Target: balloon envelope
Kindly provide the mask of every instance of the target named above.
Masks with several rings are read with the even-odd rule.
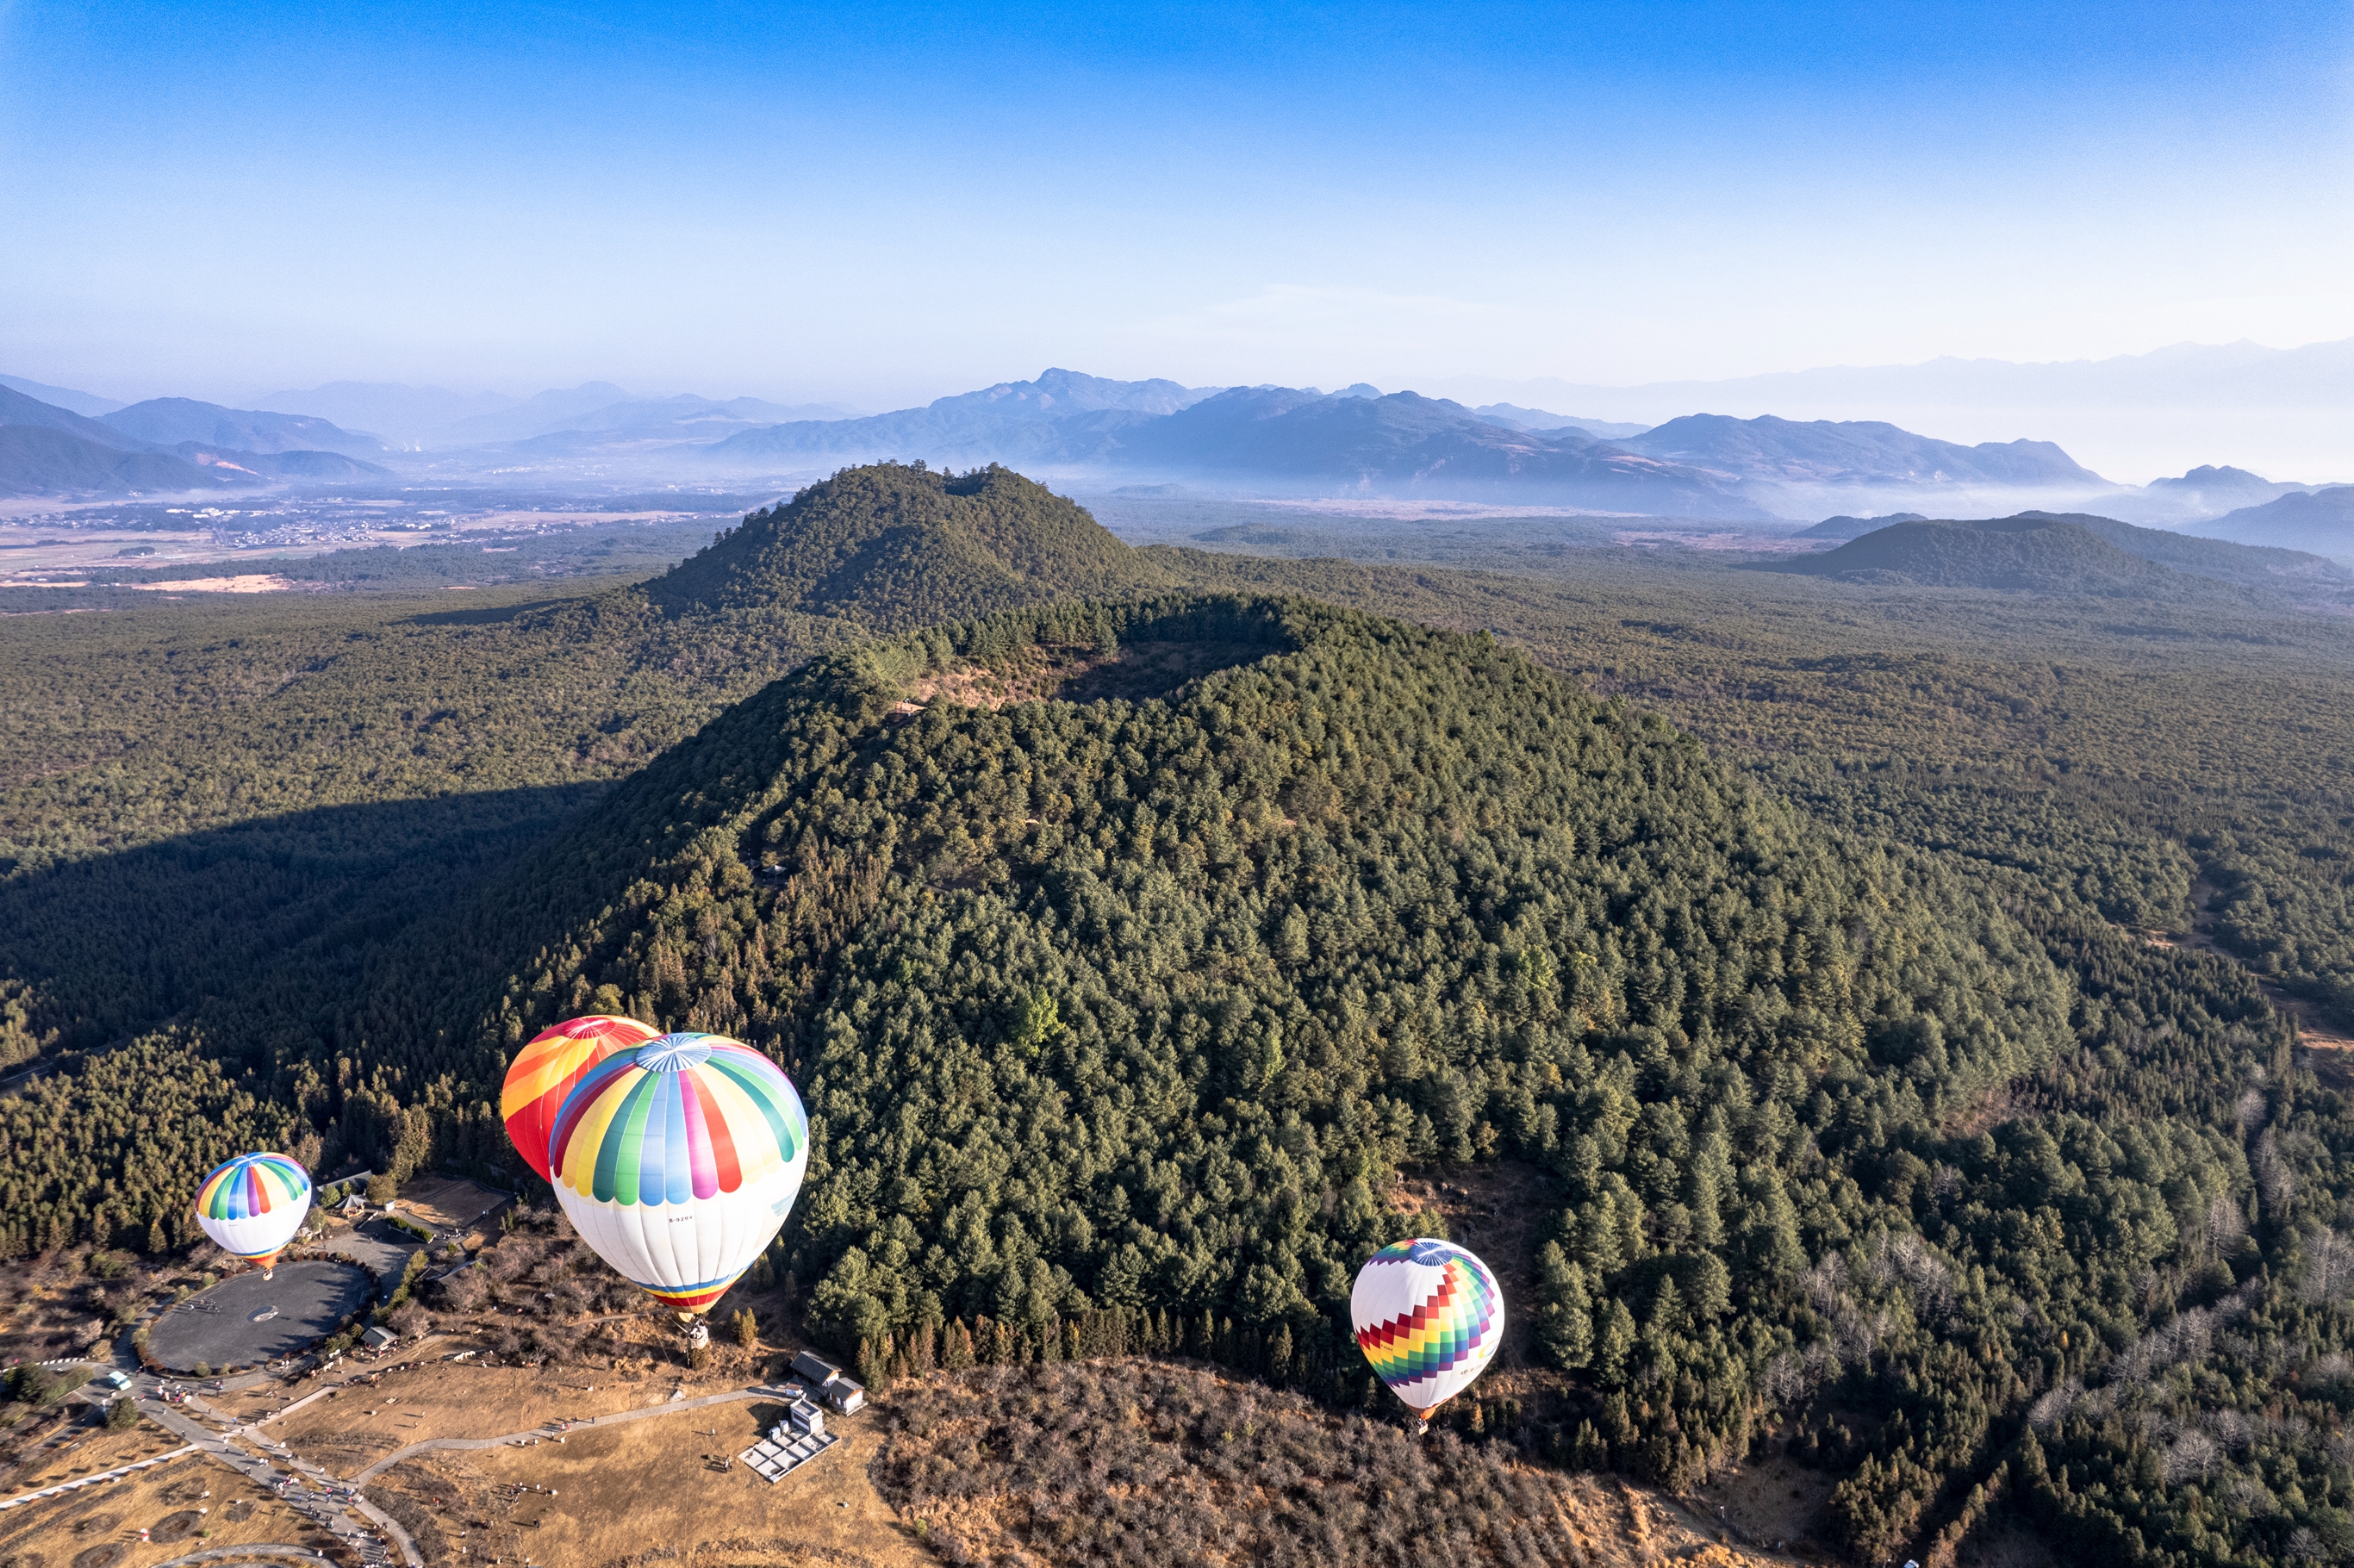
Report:
[[[704,1312],[751,1266],[780,1227],[800,1188],[809,1158],[809,1132],[803,1106],[786,1075],[761,1054],[723,1036],[674,1033],[610,1056],[592,1068],[567,1097],[557,1118],[549,1157],[557,1199],[586,1243],[624,1277],[682,1312]]]
[[[302,1225],[312,1203],[312,1181],[303,1166],[289,1157],[271,1152],[254,1152],[238,1156],[215,1168],[201,1183],[195,1203],[196,1219],[207,1236],[228,1252],[268,1269]]]
[[[1416,1238],[1384,1247],[1361,1268],[1352,1293],[1352,1309],[1357,1341],[1377,1375],[1408,1407],[1425,1414],[1470,1384],[1492,1359],[1504,1328],[1503,1295],[1488,1267],[1470,1252],[1447,1241]]]
[[[634,1019],[593,1014],[559,1022],[527,1043],[509,1068],[503,1089],[501,1115],[513,1145],[541,1179],[551,1179],[548,1149],[557,1114],[567,1094],[591,1068],[610,1055],[658,1037],[659,1031]]]

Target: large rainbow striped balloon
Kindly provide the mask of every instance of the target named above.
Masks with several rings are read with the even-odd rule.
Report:
[[[1488,1267],[1469,1251],[1444,1240],[1416,1238],[1384,1247],[1363,1266],[1352,1288],[1352,1309],[1357,1342],[1378,1377],[1407,1405],[1423,1417],[1472,1383],[1492,1359],[1504,1330],[1504,1296]]]
[[[585,1241],[623,1276],[683,1313],[705,1312],[758,1257],[780,1227],[799,1191],[809,1158],[809,1132],[803,1106],[786,1075],[765,1056],[737,1042],[707,1033],[672,1033],[612,1055],[590,1069],[565,1100],[556,1120],[548,1154],[557,1199]]]
[[[252,1152],[235,1157],[214,1169],[201,1183],[195,1203],[195,1215],[205,1233],[225,1250],[268,1271],[300,1228],[312,1204],[313,1183],[305,1169],[293,1159],[273,1152]]]
[[[525,1044],[509,1068],[502,1089],[501,1116],[513,1144],[537,1175],[551,1181],[548,1150],[557,1118],[565,1098],[588,1071],[609,1056],[656,1038],[660,1031],[631,1018],[591,1015],[556,1023]]]

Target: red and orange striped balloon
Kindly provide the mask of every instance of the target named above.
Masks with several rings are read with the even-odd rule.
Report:
[[[512,1142],[540,1178],[552,1181],[549,1149],[558,1113],[568,1092],[597,1065],[609,1057],[658,1037],[659,1030],[631,1018],[592,1015],[559,1022],[527,1043],[511,1065],[504,1081],[500,1112]]]

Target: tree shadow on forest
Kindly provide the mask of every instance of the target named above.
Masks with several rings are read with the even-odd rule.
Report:
[[[0,1069],[15,1072],[33,1057],[98,1048],[206,1008],[226,1018],[254,1017],[258,1007],[293,1016],[341,1008],[368,982],[370,969],[418,919],[448,908],[599,796],[603,783],[502,790],[306,810],[0,877]]]

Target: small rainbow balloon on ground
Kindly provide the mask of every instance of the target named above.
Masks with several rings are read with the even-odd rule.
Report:
[[[670,1033],[608,1056],[581,1076],[559,1108],[545,1153],[558,1201],[586,1243],[627,1278],[683,1314],[704,1313],[750,1266],[780,1228],[800,1189],[809,1159],[809,1129],[803,1106],[786,1074],[761,1054],[725,1036]]]
[[[1492,1359],[1504,1330],[1504,1295],[1487,1266],[1467,1249],[1439,1239],[1414,1238],[1384,1247],[1362,1266],[1352,1293],[1352,1311],[1356,1340],[1376,1374],[1422,1420],[1476,1380]]]
[[[592,1015],[566,1021],[545,1031],[527,1043],[509,1068],[502,1090],[501,1115],[513,1145],[542,1180],[552,1180],[546,1150],[564,1098],[591,1069],[608,1057],[656,1038],[660,1031],[632,1018]]]
[[[261,1266],[267,1278],[283,1248],[295,1236],[311,1207],[313,1186],[308,1173],[299,1162],[281,1153],[260,1151],[239,1155],[215,1168],[202,1181],[194,1206],[198,1225],[216,1244],[237,1257]]]

